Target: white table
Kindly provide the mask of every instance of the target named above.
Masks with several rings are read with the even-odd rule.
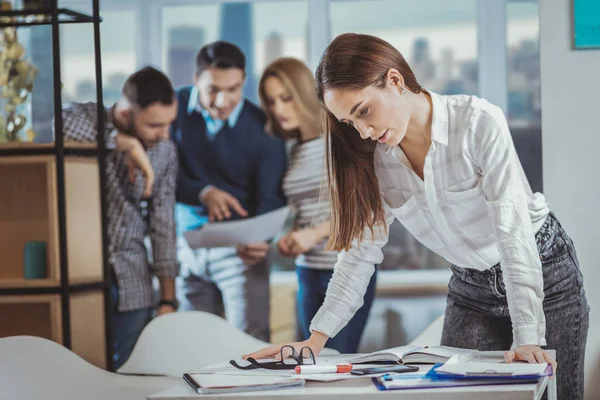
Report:
[[[548,386],[548,400],[556,400],[556,380],[551,380],[547,377],[542,378],[537,384],[523,384],[469,387],[426,389],[380,391],[375,387],[370,378],[358,378],[326,383],[316,382],[306,382],[305,388],[299,388],[265,391],[211,395],[197,395],[184,380],[171,388],[150,396],[147,400],[177,400],[202,399],[233,399],[294,400],[359,400],[375,397],[393,397],[397,399],[407,399],[422,400],[426,399],[445,400],[478,400],[483,398],[494,400],[539,400]],[[485,352],[484,357],[480,357],[477,361],[492,361],[502,356],[504,352]]]

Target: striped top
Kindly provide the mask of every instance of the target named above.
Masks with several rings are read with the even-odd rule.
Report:
[[[290,205],[294,206],[297,212],[294,229],[298,230],[319,224],[329,219],[329,206],[326,195],[320,198],[322,182],[326,178],[325,149],[325,138],[321,136],[315,139],[296,144],[292,149],[289,162],[289,166],[283,181],[283,189]],[[328,239],[324,239],[309,251],[298,256],[295,261],[297,266],[319,269],[332,269],[337,260],[337,252],[324,251]]]

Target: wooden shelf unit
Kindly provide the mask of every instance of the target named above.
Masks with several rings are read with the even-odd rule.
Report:
[[[106,189],[104,175],[99,174],[99,167],[104,166],[106,151],[104,140],[104,118],[97,118],[98,143],[86,144],[65,141],[61,147],[53,143],[0,143],[0,336],[29,334],[46,337],[64,345],[94,364],[112,369],[111,343],[106,332],[106,320],[110,315],[107,309],[109,290],[107,281],[108,265],[106,231]],[[61,41],[60,25],[64,23],[90,23],[93,28],[93,49],[97,62],[101,64],[100,25],[100,0],[91,0],[92,14],[86,15],[70,9],[58,8],[58,2],[53,1],[46,10],[24,9],[0,10],[0,26],[18,29],[34,25],[47,25],[51,27],[50,39],[54,48]],[[24,245],[31,241],[42,241],[47,244],[46,279],[26,280],[24,272]],[[50,53],[52,64],[52,92],[54,117],[62,114],[61,54],[56,51]],[[97,112],[103,113],[102,76],[100,68],[94,67],[97,98]],[[62,118],[53,118],[52,127],[57,136],[64,133]]]

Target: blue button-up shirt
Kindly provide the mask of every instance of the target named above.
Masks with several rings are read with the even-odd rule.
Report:
[[[202,107],[199,101],[199,93],[197,87],[192,87],[189,101],[187,109],[188,114],[192,114],[194,112],[199,112],[204,118],[209,136],[212,138],[223,128],[225,121],[212,118],[207,110]],[[243,98],[235,107],[228,118],[227,122],[230,128],[233,128],[236,124],[243,108],[244,103]]]

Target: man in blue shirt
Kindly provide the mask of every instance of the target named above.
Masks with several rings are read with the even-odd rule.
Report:
[[[172,138],[178,147],[179,161],[176,214],[178,235],[178,258],[181,264],[181,274],[179,284],[180,309],[205,311],[220,315],[224,313],[234,325],[261,340],[269,341],[269,268],[267,256],[269,245],[263,242],[237,248],[191,249],[181,234],[187,230],[199,229],[205,222],[244,218],[269,212],[285,205],[281,182],[286,169],[286,155],[284,141],[264,133],[265,117],[261,110],[242,96],[246,76],[244,55],[238,47],[228,42],[218,41],[205,46],[199,51],[196,61],[197,69],[193,86],[181,88],[178,92],[179,109],[177,118],[172,127]]]

